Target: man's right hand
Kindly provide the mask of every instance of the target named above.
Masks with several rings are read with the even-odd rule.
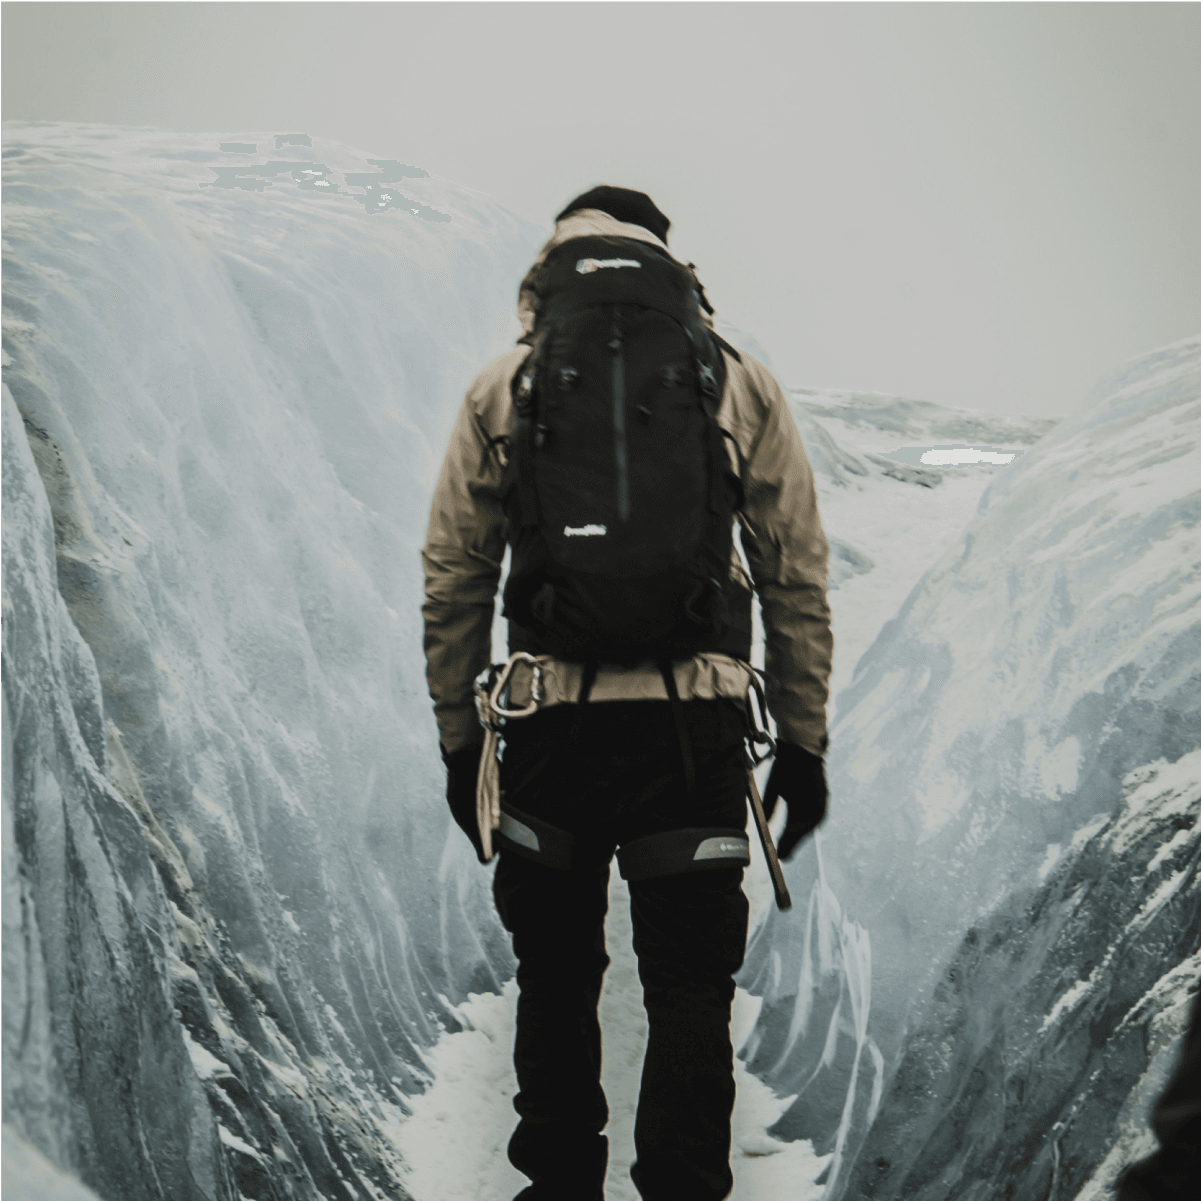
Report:
[[[815,829],[826,816],[828,795],[822,758],[796,745],[781,742],[776,745],[775,759],[768,779],[764,797],[764,812],[769,820],[780,797],[786,802],[787,820],[777,848],[780,860],[787,859],[803,839]]]
[[[449,753],[441,746],[442,757],[447,769],[447,802],[454,820],[469,838],[481,863],[485,863],[479,829],[476,798],[478,774],[483,750],[483,742],[470,745]]]

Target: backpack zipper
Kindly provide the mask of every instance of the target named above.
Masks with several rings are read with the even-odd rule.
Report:
[[[630,507],[628,453],[627,442],[623,345],[620,336],[620,314],[615,311],[613,330],[614,336],[608,345],[614,356],[612,377],[613,389],[613,419],[617,476],[617,504],[619,519],[623,522],[628,521]]]

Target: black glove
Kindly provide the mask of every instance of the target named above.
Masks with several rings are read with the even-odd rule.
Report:
[[[448,753],[444,747],[440,747],[443,760],[447,768],[447,802],[454,820],[469,838],[481,863],[486,862],[480,837],[476,803],[477,781],[483,747],[482,741]]]
[[[822,758],[792,744],[780,742],[776,745],[775,759],[769,775],[764,797],[765,816],[770,820],[779,797],[787,804],[787,820],[777,848],[780,859],[787,859],[802,840],[820,824],[827,812],[827,789]]]

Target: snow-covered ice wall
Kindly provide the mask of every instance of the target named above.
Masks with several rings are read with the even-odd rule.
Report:
[[[472,990],[497,988],[513,966],[469,847],[449,826],[420,653],[418,547],[439,452],[468,377],[515,336],[514,291],[543,235],[477,195],[404,165],[292,134],[199,136],[44,124],[5,127],[4,487],[4,1090],[6,1186],[87,1195],[38,1156],[86,1181],[104,1200],[406,1197],[394,1126],[429,1071],[422,1051],[457,1020],[452,1006]],[[1199,339],[1128,365],[1073,418],[997,478],[962,542],[929,571],[839,698],[831,757],[832,821],[791,870],[796,909],[759,927],[742,981],[765,999],[745,1057],[792,1105],[775,1130],[833,1152],[830,1196],[980,1201],[1029,1168],[1017,1195],[1065,1195],[1104,1159],[1109,1175],[1140,1148],[1147,1102],[1167,1072],[1196,966],[1198,769]],[[897,492],[950,492],[966,479],[880,457],[901,442],[964,437],[1028,446],[1043,432],[885,397],[793,395],[832,531],[840,647],[859,646],[897,604],[877,578],[906,559],[915,579],[942,536],[872,542],[873,505],[904,509]]]
[[[435,733],[421,669],[419,544],[444,434],[471,373],[516,336],[515,290],[542,234],[472,192],[331,143],[253,133],[211,138],[89,126],[6,125],[4,148],[4,1116],[28,1142],[112,1201],[403,1196],[402,1171],[386,1133],[423,1077],[422,1055],[468,990],[499,986],[512,967],[466,841],[448,835]]]
[[[833,816],[791,871],[795,912],[770,915],[753,942],[742,982],[766,1000],[745,1056],[780,1094],[798,1097],[775,1130],[836,1152],[828,1195],[945,1201],[1007,1196],[1071,1195],[1146,1115],[1147,1098],[1129,1103],[1157,1056],[1179,1033],[1197,974],[1179,966],[1199,948],[1201,827],[1201,338],[1191,338],[1128,364],[1103,383],[1084,406],[993,482],[958,544],[935,564],[867,651],[839,702],[829,758]]]

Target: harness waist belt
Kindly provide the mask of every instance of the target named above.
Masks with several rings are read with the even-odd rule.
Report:
[[[514,662],[508,681],[508,708],[523,709],[533,698],[536,671],[539,696],[538,709],[579,701],[585,681],[586,665],[544,655]],[[690,659],[671,664],[680,700],[745,699],[751,686],[752,669],[733,657],[715,652],[698,654]],[[649,661],[629,667],[601,663],[587,696],[592,703],[620,700],[669,700],[665,682],[656,663]]]

